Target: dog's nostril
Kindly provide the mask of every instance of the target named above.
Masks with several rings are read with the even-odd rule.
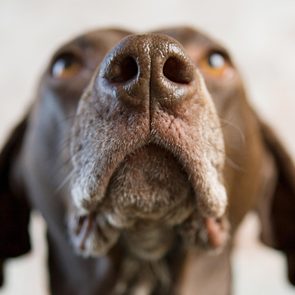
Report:
[[[119,83],[123,83],[133,79],[137,76],[138,72],[138,67],[137,63],[133,57],[127,56],[121,60],[113,65],[112,74],[109,80],[112,82]]]
[[[192,81],[193,77],[192,72],[188,65],[183,61],[180,59],[176,57],[169,57],[166,61],[163,68],[163,73],[166,78],[173,82],[181,84],[188,84]]]

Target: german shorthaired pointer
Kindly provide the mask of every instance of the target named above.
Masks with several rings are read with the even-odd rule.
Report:
[[[52,294],[178,294],[227,295],[231,293],[230,256],[233,236],[247,212],[255,209],[259,214],[262,226],[262,240],[267,244],[284,252],[287,257],[290,282],[295,283],[295,170],[292,160],[272,130],[260,120],[248,103],[241,78],[228,53],[222,46],[198,31],[182,26],[139,35],[116,29],[97,30],[78,37],[66,44],[56,52],[41,79],[35,99],[24,118],[14,130],[0,154],[0,274],[3,283],[3,267],[5,260],[28,252],[30,248],[28,229],[30,210],[38,210],[46,221],[47,229],[50,288]]]

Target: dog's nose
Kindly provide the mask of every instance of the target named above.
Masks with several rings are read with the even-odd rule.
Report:
[[[100,70],[96,79],[96,84],[98,89],[112,99],[117,99],[129,106],[142,107],[145,109],[151,108],[151,104],[159,103],[166,106],[172,106],[187,99],[195,91],[197,86],[195,65],[185,53],[181,45],[175,40],[165,35],[153,34],[147,34],[145,35],[132,35],[125,38],[114,48],[108,53],[101,65]]]

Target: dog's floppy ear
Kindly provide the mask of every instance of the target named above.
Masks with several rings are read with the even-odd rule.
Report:
[[[4,261],[8,258],[16,257],[28,252],[30,249],[30,241],[28,232],[28,228],[30,211],[25,196],[25,192],[17,176],[18,172],[17,166],[18,168],[19,155],[27,126],[27,116],[18,124],[11,134],[0,153],[0,287],[3,282],[3,267]]]
[[[293,160],[284,147],[278,137],[270,127],[260,121],[260,126],[262,135],[267,151],[270,153],[271,163],[268,170],[273,170],[274,172],[266,184],[266,193],[259,207],[259,212],[262,228],[261,238],[264,243],[276,249],[283,251],[287,257],[288,267],[288,276],[291,283],[295,286],[295,166]]]

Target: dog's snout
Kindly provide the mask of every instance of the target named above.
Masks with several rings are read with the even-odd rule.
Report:
[[[144,107],[145,110],[152,104],[156,103],[173,105],[186,99],[196,88],[196,73],[195,66],[185,53],[181,45],[173,39],[167,36],[155,34],[147,34],[145,35],[133,35],[125,38],[106,56],[102,64],[98,75],[96,84],[100,92],[107,93],[111,98],[119,100],[125,104],[133,106]]]

